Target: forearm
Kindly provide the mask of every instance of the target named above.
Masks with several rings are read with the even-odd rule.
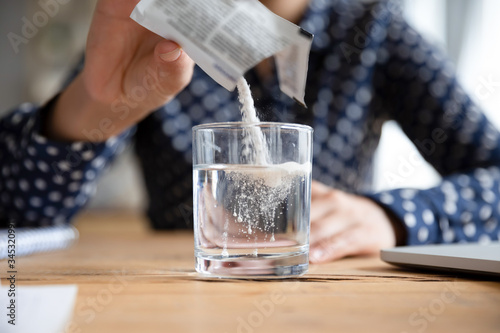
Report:
[[[125,143],[126,135],[100,143],[79,142],[65,143],[48,139],[40,132],[43,115],[47,110],[38,108],[30,103],[24,105],[0,120],[0,226],[10,220],[16,221],[19,226],[35,226],[65,223],[70,221],[74,214],[80,210],[93,193],[96,182],[105,167]]]

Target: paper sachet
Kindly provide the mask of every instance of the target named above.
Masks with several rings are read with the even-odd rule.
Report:
[[[167,39],[173,40],[180,44],[188,55],[210,76],[221,85],[232,92],[235,88],[238,80],[246,72],[267,57],[275,55],[280,88],[283,92],[300,103],[305,104],[304,98],[309,56],[313,36],[296,25],[274,14],[257,0],[141,0],[132,13],[131,18],[146,28]]]

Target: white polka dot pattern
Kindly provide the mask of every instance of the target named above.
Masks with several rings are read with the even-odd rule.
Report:
[[[500,173],[497,165],[500,160],[500,133],[484,116],[458,84],[453,74],[453,68],[440,51],[428,43],[405,22],[394,2],[365,2],[341,0],[312,0],[301,26],[315,35],[310,56],[309,81],[305,99],[310,109],[302,108],[280,92],[276,76],[262,78],[253,70],[247,76],[262,120],[310,124],[315,128],[313,177],[331,186],[354,193],[368,193],[371,185],[373,155],[385,120],[392,119],[397,121],[422,154],[445,178],[440,186],[426,190],[400,189],[367,195],[397,215],[407,230],[409,245],[438,242],[487,241],[497,239],[500,233]],[[38,122],[37,110],[28,103],[0,121],[0,219],[13,216],[33,225],[66,223],[95,191],[95,183],[112,156],[123,150],[125,136],[108,140],[105,144],[95,146],[80,142],[67,145],[54,143],[37,134]],[[236,96],[218,85],[196,67],[191,84],[168,104],[141,122],[137,128],[136,147],[150,199],[148,214],[155,228],[189,227],[191,220],[192,191],[191,170],[191,127],[198,124],[219,121],[235,121],[240,119]]]
[[[40,119],[37,106],[27,104],[22,106],[0,121],[0,193],[0,225],[5,225],[8,220],[15,220],[18,226],[38,226],[66,224],[88,199],[93,191],[84,191],[87,185],[94,183],[96,176],[88,177],[89,174],[99,174],[115,153],[118,147],[125,144],[128,131],[118,138],[114,138],[103,144],[78,143],[68,144],[50,141],[37,133]],[[75,203],[71,198],[76,195],[81,198],[79,203]],[[26,150],[21,148],[19,143],[25,141]],[[15,151],[9,152],[11,146]],[[8,191],[1,191],[4,187]]]

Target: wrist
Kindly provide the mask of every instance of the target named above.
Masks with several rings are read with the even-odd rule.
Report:
[[[402,246],[406,245],[407,241],[407,231],[405,227],[403,222],[391,211],[385,207],[379,206],[382,208],[390,223],[394,232],[396,242],[396,246]]]
[[[135,123],[139,119],[134,119],[129,115],[128,108],[125,113],[120,109],[115,110],[112,103],[99,101],[90,94],[85,86],[83,77],[79,75],[75,79],[54,101],[47,113],[46,119],[44,125],[43,133],[51,139],[61,141],[79,141],[100,142],[105,141],[111,137],[120,133]]]

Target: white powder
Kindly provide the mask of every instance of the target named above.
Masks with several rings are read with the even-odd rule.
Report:
[[[310,171],[311,165],[308,163],[301,165],[297,163],[291,162],[278,165],[270,165],[269,153],[265,138],[259,126],[251,126],[245,132],[245,136],[243,140],[244,146],[242,150],[242,154],[247,163],[251,165],[269,165],[269,168],[261,169],[254,169],[253,173],[255,177],[261,178],[267,186],[275,186],[281,183],[284,177],[296,175],[303,175]],[[239,94],[239,101],[241,105],[242,122],[248,124],[259,124],[260,120],[257,116],[253,98],[252,97],[250,87],[243,76],[237,81],[237,87]]]
[[[299,164],[295,162],[288,162],[286,163],[273,165],[269,165],[264,168],[258,168],[243,170],[242,169],[243,173],[255,179],[261,179],[264,185],[270,187],[277,187],[282,184],[285,185],[286,181],[290,182],[290,180],[297,176],[303,176],[310,172],[311,168],[311,163]]]
[[[272,164],[269,154],[266,139],[258,125],[261,121],[257,116],[250,88],[243,76],[237,84],[241,106],[242,123],[256,125],[244,128],[244,133],[242,154],[244,165],[236,166],[226,170],[226,177],[237,190],[234,194],[238,209],[233,212],[233,216],[238,223],[245,223],[247,230],[247,235],[252,235],[255,231],[270,232],[269,241],[274,242],[275,238],[274,231],[276,215],[278,211],[278,207],[288,200],[287,198],[300,182],[304,182],[311,169],[311,163],[299,164],[295,162],[289,162],[282,164]],[[227,225],[225,225],[223,239],[223,256],[227,256]],[[253,256],[257,256],[257,247]],[[264,226],[260,225],[263,221]]]
[[[242,121],[246,123],[259,123],[260,121],[256,114],[256,110],[254,105],[254,101],[252,97],[250,87],[244,77],[241,77],[237,83],[237,87],[239,94],[239,101],[241,104]]]
[[[275,242],[276,226],[283,223],[284,209],[296,210],[293,206],[297,196],[303,194],[300,190],[308,178],[311,168],[310,163],[299,164],[295,162],[289,162],[284,164],[260,166],[233,165],[225,169],[224,181],[228,184],[226,188],[230,190],[230,196],[227,200],[233,202],[232,223],[241,225],[248,240],[256,240],[264,234],[266,239],[270,242]],[[227,249],[227,234],[223,233],[223,249]],[[224,232],[228,230],[224,224]]]
[[[269,155],[266,143],[265,138],[259,126],[252,126],[245,129],[245,136],[243,140],[244,146],[242,151],[243,157],[248,164],[267,165],[269,162]],[[241,106],[242,122],[249,124],[259,124],[260,120],[257,116],[253,98],[252,97],[250,88],[245,79],[242,77],[238,80],[237,87],[239,94],[239,99]]]

